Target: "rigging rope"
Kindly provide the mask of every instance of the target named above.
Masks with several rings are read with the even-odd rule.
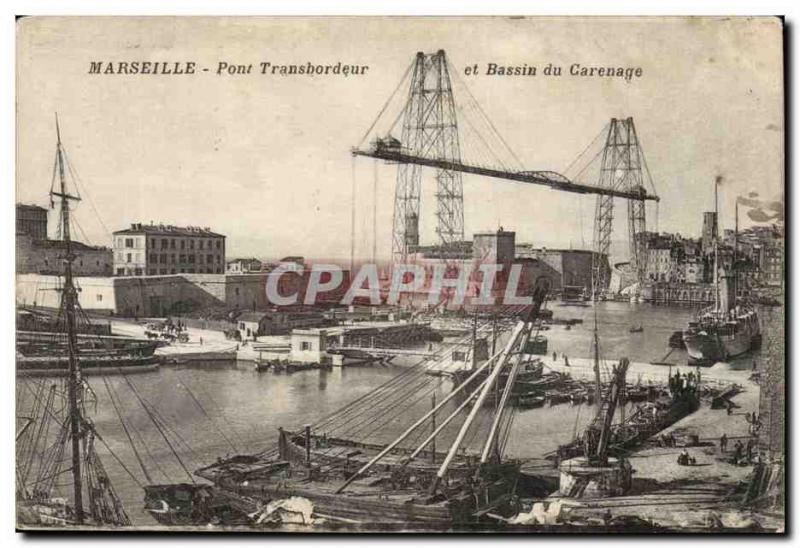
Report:
[[[62,149],[64,153],[65,162],[75,184],[76,189],[81,196],[84,195],[88,198],[89,203],[93,211],[109,239],[113,235],[105,223],[96,206],[90,193],[86,192],[86,187],[72,164],[64,146],[62,144]]]
[[[135,443],[128,429],[121,412],[118,406],[105,375],[103,375],[103,382],[107,391],[114,410],[119,420],[125,434],[130,444],[139,465],[148,483],[154,483],[139,453]]]
[[[519,169],[524,169],[524,164],[523,163],[506,141],[497,129],[494,124],[471,92],[467,85],[460,77],[457,70],[453,70],[449,60],[447,63],[449,73],[455,74],[455,81],[466,91],[468,99],[472,101],[473,106],[487,123],[494,134],[497,137],[516,163]]]
[[[206,418],[234,451],[238,453],[238,450],[236,446],[228,437],[225,433],[216,423],[207,412],[201,403],[194,394],[177,374],[179,384],[186,390],[190,397]]]
[[[610,123],[606,123],[601,130],[590,142],[582,152],[580,152],[566,168],[563,173],[566,177],[568,175],[571,168],[576,165],[577,162],[583,158],[586,153],[595,145],[597,141],[605,135],[608,131]],[[596,154],[589,162],[591,164],[597,156]],[[573,179],[577,179],[579,175],[583,170],[580,171]],[[602,147],[601,150],[602,153]]]
[[[364,135],[356,148],[360,148],[380,119],[383,115],[392,100],[408,76],[415,63],[413,61],[407,68],[394,90],[382,107],[377,116]]]
[[[177,461],[192,483],[196,483],[195,479],[183,461],[175,448],[170,441],[164,430],[148,407],[138,391],[125,374],[122,374],[123,378],[126,382],[144,410],[159,432]]]

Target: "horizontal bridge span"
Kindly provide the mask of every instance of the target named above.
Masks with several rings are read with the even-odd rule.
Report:
[[[413,164],[453,171],[468,173],[484,176],[549,187],[555,190],[580,194],[590,194],[611,196],[619,198],[648,201],[659,201],[659,196],[648,194],[643,188],[639,191],[629,191],[605,188],[571,182],[559,175],[549,172],[514,172],[476,166],[459,162],[437,159],[424,158],[392,150],[372,150],[352,149],[352,155],[370,157],[396,163]],[[553,177],[547,176],[552,173]]]

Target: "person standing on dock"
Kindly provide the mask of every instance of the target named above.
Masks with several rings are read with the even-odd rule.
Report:
[[[733,464],[738,465],[742,457],[744,447],[740,440],[737,440],[734,449]]]
[[[723,433],[721,437],[719,442],[720,448],[721,453],[725,453],[727,448],[727,443],[728,439],[725,433]]]

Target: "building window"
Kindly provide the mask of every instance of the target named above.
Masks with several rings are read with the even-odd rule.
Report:
[[[171,254],[170,257],[170,263],[174,264],[176,260],[176,256],[175,254]]]
[[[207,264],[212,264],[213,262],[213,256],[212,254],[208,254],[206,257],[206,260]]]
[[[199,249],[201,249],[201,251],[204,247],[204,242],[205,241],[201,240],[199,242]]]
[[[189,243],[189,249],[194,249],[194,240],[190,240]]]
[[[142,274],[142,269],[140,268],[135,268],[134,270],[134,274],[137,276],[141,276]]]
[[[181,250],[185,249],[185,240],[181,240],[180,243],[180,248]]]
[[[166,249],[168,246],[168,240],[166,239],[162,239],[161,242],[161,247],[162,249]]]
[[[124,275],[124,268],[118,268],[116,269],[116,273],[119,277],[120,276]]]
[[[167,262],[167,254],[163,254],[163,252],[160,256],[160,263],[162,264],[166,264]]]
[[[303,351],[307,351],[312,350],[312,346],[310,342],[304,341],[302,341],[301,344],[301,350]]]
[[[170,247],[171,249],[175,249],[175,239],[171,239],[170,242]]]
[[[134,239],[132,238],[126,238],[125,241],[125,247],[128,248],[133,248],[134,246]]]
[[[132,261],[132,255],[131,253],[127,253],[126,261],[127,263],[131,263]]]
[[[103,296],[102,294],[98,294],[96,295],[96,299],[98,302],[102,302],[103,298]]]
[[[221,242],[218,240],[216,243],[216,248],[219,249],[221,248]]]

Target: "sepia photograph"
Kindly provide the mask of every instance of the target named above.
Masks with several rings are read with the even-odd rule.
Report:
[[[13,448],[16,531],[40,532],[399,533],[776,535],[786,533],[785,210],[785,22],[781,17],[660,16],[460,17],[360,16],[19,16],[15,24],[15,423]]]

